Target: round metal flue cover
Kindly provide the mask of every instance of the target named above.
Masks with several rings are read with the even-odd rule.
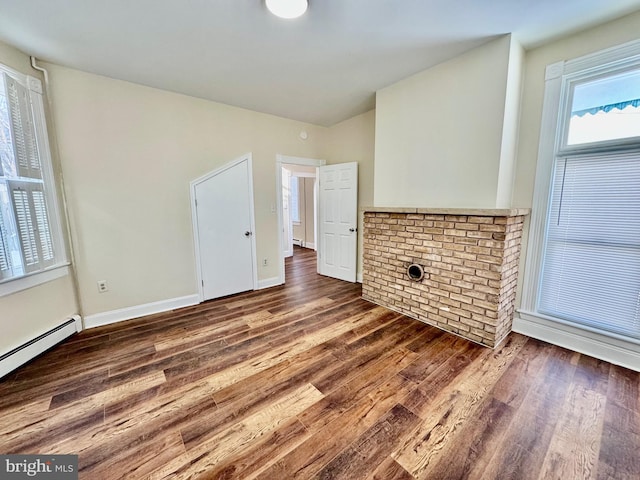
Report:
[[[409,265],[407,269],[407,274],[411,280],[416,281],[421,281],[424,277],[425,274],[422,266],[414,263],[414,264]]]

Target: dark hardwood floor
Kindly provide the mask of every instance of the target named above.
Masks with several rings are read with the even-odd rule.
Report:
[[[0,453],[78,453],[81,479],[151,478],[288,479],[563,479],[640,479],[640,398],[638,373],[513,333],[496,352],[361,300],[359,286],[316,275],[314,252],[298,250],[287,266],[287,285],[221,299],[176,311],[82,332],[0,381]]]

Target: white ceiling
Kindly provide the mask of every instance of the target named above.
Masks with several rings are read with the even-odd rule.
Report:
[[[260,0],[0,0],[0,39],[40,59],[73,68],[311,123],[328,126],[375,107],[375,91],[481,44],[500,34],[513,32],[526,48],[548,40],[640,9],[640,0],[310,0],[310,10],[299,20],[283,20],[270,15]]]

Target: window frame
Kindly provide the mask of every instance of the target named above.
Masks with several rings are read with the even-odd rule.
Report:
[[[592,154],[614,154],[622,152],[640,152],[640,136],[627,138],[567,146],[567,140],[572,100],[572,86],[581,81],[608,72],[612,73],[640,65],[640,40],[627,43],[568,61],[562,61],[548,65],[545,71],[545,86],[532,210],[520,307],[517,312],[520,318],[538,325],[541,330],[556,329],[574,337],[582,337],[621,348],[640,345],[640,340],[550,316],[538,311],[538,304],[547,233],[547,226],[552,190],[554,169],[557,159]]]
[[[618,151],[636,147],[640,142],[640,136],[578,144],[574,145],[568,145],[568,138],[573,99],[574,86],[597,76],[606,76],[632,69],[636,70],[640,69],[640,53],[630,57],[601,64],[572,73],[565,73],[562,77],[562,83],[560,95],[560,101],[564,105],[559,105],[558,136],[556,156],[570,156],[593,153]]]
[[[57,189],[55,179],[47,126],[42,83],[39,79],[22,73],[0,63],[0,75],[6,74],[25,88],[28,94],[33,122],[33,128],[40,164],[42,187],[44,193],[52,245],[54,250],[54,259],[42,268],[31,272],[26,272],[22,275],[0,279],[0,297],[12,294],[70,274],[67,245],[60,213]],[[13,180],[7,180],[7,187]]]

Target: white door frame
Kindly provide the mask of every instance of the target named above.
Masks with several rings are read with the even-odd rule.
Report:
[[[204,301],[203,278],[200,252],[199,235],[196,205],[196,186],[201,183],[245,161],[247,162],[250,201],[249,201],[251,229],[252,234],[250,239],[253,259],[253,289],[257,290],[258,286],[256,257],[257,258],[255,221],[254,204],[254,195],[252,165],[252,154],[248,153],[190,182],[190,196],[192,223],[192,232],[194,243],[194,247],[198,293],[200,303]]]
[[[278,257],[279,269],[278,284],[285,284],[285,278],[284,254],[282,246],[283,244],[283,232],[284,222],[282,216],[282,168],[283,164],[290,164],[316,167],[326,165],[326,161],[321,159],[315,159],[309,158],[288,156],[276,154],[276,193],[277,208],[276,206],[278,229]]]

